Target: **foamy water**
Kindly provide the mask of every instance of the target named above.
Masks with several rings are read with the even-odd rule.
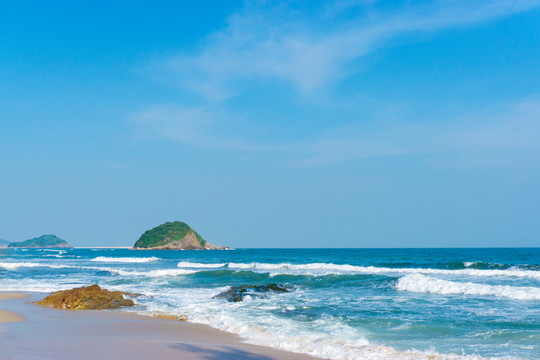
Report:
[[[11,249],[0,252],[0,291],[48,292],[96,283],[107,288],[135,292],[143,294],[128,311],[185,315],[192,321],[237,334],[248,342],[329,359],[427,359],[437,356],[441,359],[540,359],[540,251],[536,249],[488,250],[254,250],[214,251],[138,251],[103,249],[70,249],[58,251],[20,250]],[[267,293],[260,297],[246,297],[243,302],[231,303],[213,297],[233,285],[254,285],[277,282],[294,288],[290,293]]]
[[[135,257],[109,257],[99,256],[91,260],[92,261],[98,262],[115,263],[142,263],[158,261],[160,259],[156,257],[139,257],[141,258]]]
[[[493,296],[525,301],[532,300],[540,300],[540,288],[536,287],[523,287],[503,285],[490,285],[468,282],[459,282],[443,280],[430,277],[420,274],[410,274],[399,279],[397,285],[397,289],[403,291],[421,292],[445,295],[455,294],[470,295]]]

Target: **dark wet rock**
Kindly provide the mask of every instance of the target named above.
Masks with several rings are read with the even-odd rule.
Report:
[[[243,301],[244,297],[248,295],[252,297],[265,297],[269,293],[278,293],[291,292],[294,288],[290,286],[275,284],[268,284],[264,285],[248,285],[234,286],[230,287],[227,291],[221,293],[213,297],[214,298],[224,299],[230,302],[238,302]]]
[[[99,287],[98,285],[94,284],[94,285],[66,290],[56,292],[44,298],[43,300],[36,302],[38,304],[51,306],[54,308],[76,310],[90,310],[113,309],[126,306],[133,306],[134,302],[130,299],[125,299],[123,295],[131,295],[128,293],[117,291],[110,291]]]

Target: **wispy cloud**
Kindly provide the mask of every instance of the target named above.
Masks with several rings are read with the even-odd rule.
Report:
[[[313,167],[328,165],[338,162],[382,156],[442,155],[452,155],[457,162],[477,164],[486,160],[484,156],[488,154],[497,156],[504,152],[508,158],[501,158],[496,161],[491,161],[491,165],[501,164],[507,161],[513,161],[517,158],[534,158],[540,156],[540,97],[531,97],[500,106],[496,109],[488,109],[450,119],[435,119],[431,122],[413,123],[405,121],[391,122],[382,122],[365,127],[361,126],[339,129],[327,134],[321,134],[318,138],[300,142],[295,146],[305,154],[287,162],[290,166]]]
[[[519,157],[525,154],[537,157],[540,153],[540,97],[531,97],[482,111],[449,119],[432,119],[432,122],[412,123],[404,119],[388,122],[380,122],[335,128],[323,132],[310,138],[286,142],[253,142],[230,134],[226,135],[215,127],[216,123],[225,121],[228,114],[221,113],[225,118],[220,119],[218,113],[210,113],[203,109],[184,109],[168,105],[155,107],[136,115],[134,119],[148,133],[190,145],[208,149],[245,151],[262,153],[271,152],[282,165],[296,167],[314,167],[325,166],[348,161],[385,156],[406,156],[438,154],[451,154],[461,161],[476,163],[479,155],[514,152]],[[499,163],[507,159],[500,159]]]
[[[398,39],[420,32],[427,33],[460,26],[466,26],[528,10],[540,6],[540,0],[442,1],[424,2],[420,5],[381,5],[374,1],[329,1],[318,9],[305,11],[293,2],[247,2],[244,8],[228,18],[225,28],[208,36],[194,52],[178,54],[161,63],[158,68],[179,85],[202,98],[198,105],[182,104],[156,105],[134,115],[133,119],[146,133],[189,145],[212,149],[274,153],[283,165],[308,167],[322,166],[338,162],[378,156],[406,156],[414,154],[451,153],[460,157],[473,157],[476,152],[506,150],[524,151],[540,149],[536,139],[540,137],[540,100],[535,97],[468,115],[455,116],[418,123],[406,118],[365,122],[361,124],[320,129],[319,134],[287,141],[252,136],[242,129],[243,122],[239,112],[226,104],[237,95],[253,89],[264,89],[269,84],[284,84],[298,97],[311,97],[332,88],[359,71],[355,62]],[[342,99],[330,99],[329,103],[339,103]],[[256,123],[261,119],[253,118],[249,122]]]
[[[221,110],[207,107],[184,107],[173,104],[167,104],[163,105],[156,105],[135,114],[132,119],[146,136],[163,138],[202,148],[252,151],[254,146],[232,135],[227,131],[220,130],[220,126],[225,118],[231,122],[233,116]]]
[[[262,82],[280,81],[288,84],[302,94],[325,89],[355,73],[356,68],[347,65],[388,44],[390,40],[416,32],[428,32],[475,23],[528,10],[540,4],[538,0],[507,1],[502,0],[485,1],[434,1],[415,6],[408,5],[396,6],[390,9],[382,9],[375,1],[331,1],[319,10],[304,12],[294,7],[294,2],[278,4],[274,2],[248,2],[243,10],[229,17],[225,28],[204,40],[199,48],[192,53],[181,53],[167,60],[162,68],[169,76],[173,76],[180,85],[212,101],[224,100],[250,88],[249,81]]]

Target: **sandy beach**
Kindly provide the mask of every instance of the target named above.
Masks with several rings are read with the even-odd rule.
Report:
[[[1,359],[99,359],[111,358],[122,359],[184,359],[188,360],[229,359],[290,359],[294,360],[313,359],[309,356],[281,351],[243,343],[237,336],[213,329],[207,326],[151,317],[116,311],[70,311],[45,308],[31,303],[42,298],[43,294],[0,293],[0,348]]]
[[[25,320],[25,318],[18,313],[2,310],[0,304],[0,323],[16,322]],[[29,296],[28,294],[16,293],[0,293],[0,300],[4,300],[21,299],[25,298]]]

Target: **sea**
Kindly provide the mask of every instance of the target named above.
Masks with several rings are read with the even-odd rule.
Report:
[[[240,336],[245,342],[332,359],[540,359],[540,248],[438,249],[242,249],[206,251],[136,250],[112,248],[68,249],[0,249],[0,291],[20,291],[44,294],[63,289],[98,284],[105,288],[143,294],[134,299],[136,306],[122,310],[146,314],[186,315],[190,322],[203,324]],[[240,302],[230,302],[214,296],[228,290],[230,286],[284,284],[292,291],[283,293],[270,291],[248,295]]]

